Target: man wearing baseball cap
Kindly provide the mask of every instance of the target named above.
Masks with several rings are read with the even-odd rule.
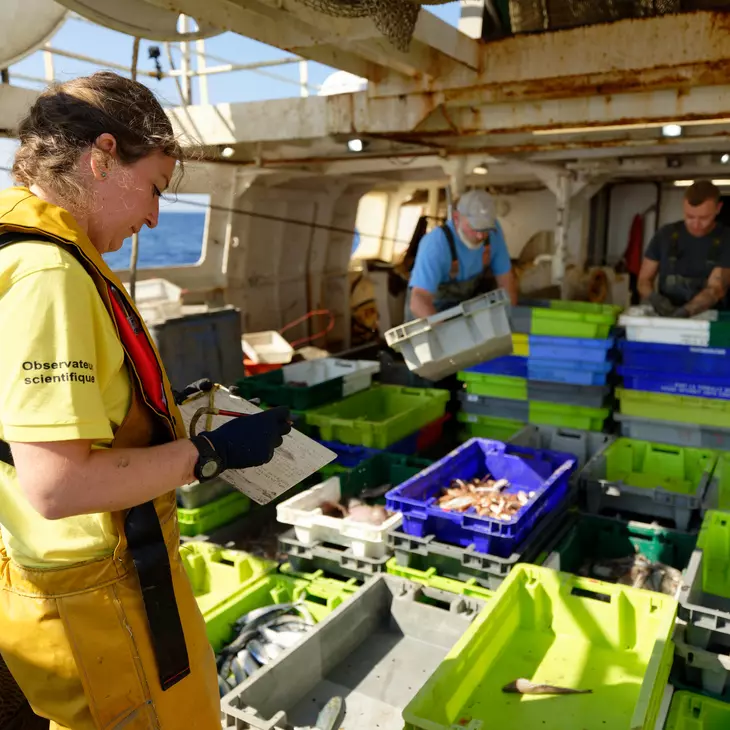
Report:
[[[405,309],[405,321],[426,317],[498,287],[504,288],[509,294],[513,304],[517,303],[517,286],[503,232],[496,218],[494,198],[484,190],[472,190],[461,196],[454,210],[452,220],[433,230],[420,241],[409,283]]]

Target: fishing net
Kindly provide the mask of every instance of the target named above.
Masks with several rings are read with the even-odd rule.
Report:
[[[513,33],[555,30],[579,26],[616,21],[626,18],[652,17],[681,11],[682,0],[607,0],[603,3],[592,0],[510,0],[509,5],[510,24]]]
[[[347,18],[358,18],[371,17],[378,31],[384,35],[397,50],[404,52],[408,52],[421,5],[438,5],[448,3],[452,0],[428,0],[424,1],[414,0],[298,0],[303,4],[320,12],[332,16]]]

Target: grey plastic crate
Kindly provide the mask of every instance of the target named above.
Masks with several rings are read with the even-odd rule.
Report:
[[[715,489],[712,474],[703,474],[693,495],[676,494],[658,486],[652,489],[631,486],[619,481],[607,481],[605,450],[592,458],[579,473],[579,488],[585,501],[585,508],[590,513],[599,514],[606,509],[646,516],[651,519],[661,518],[674,521],[677,530],[687,530],[692,517],[704,511],[707,489]]]
[[[387,562],[392,557],[389,553],[380,558],[359,557],[354,555],[351,548],[346,549],[338,545],[331,546],[318,542],[307,544],[298,541],[295,536],[295,530],[291,529],[278,537],[280,552],[286,554],[293,569],[298,572],[308,573],[320,570],[349,578],[364,579],[378,573],[385,572]]]
[[[612,393],[612,386],[585,386],[561,383],[528,380],[527,387],[528,400],[540,401],[593,408],[603,408]]]
[[[521,306],[519,305],[510,307],[509,318],[510,326],[513,333],[522,334],[531,334],[532,316],[533,307],[528,306]]]
[[[704,553],[702,549],[696,549],[693,553],[688,566],[683,575],[683,582],[679,592],[679,605],[678,614],[681,619],[686,622],[685,633],[687,644],[704,649],[723,649],[730,652],[730,599],[708,593],[703,590],[703,559]]]
[[[545,449],[573,454],[578,458],[578,467],[572,478],[577,480],[579,471],[591,459],[603,451],[615,440],[615,436],[598,432],[566,428],[548,425],[527,425],[526,427],[509,439],[510,443],[537,449]]]
[[[712,652],[692,645],[687,639],[686,634],[687,626],[677,625],[674,637],[675,650],[674,661],[670,681],[678,688],[700,691],[726,702],[730,701],[730,655]]]
[[[661,443],[700,448],[709,448],[730,451],[730,429],[678,422],[639,418],[618,413],[614,413],[614,419],[619,423],[622,436]]]
[[[474,579],[477,584],[492,590],[497,590],[514,566],[519,562],[540,563],[562,540],[576,523],[577,515],[563,508],[559,513],[549,513],[539,521],[521,548],[506,559],[475,551],[472,546],[464,548],[437,541],[434,536],[416,537],[395,529],[388,534],[388,542],[395,555],[398,565],[423,570],[434,567],[441,576],[462,581]]]
[[[208,504],[233,492],[235,488],[221,478],[217,478],[203,483],[197,482],[177,488],[177,501],[179,506],[188,509],[194,509]]]
[[[244,377],[240,311],[232,306],[206,312],[177,317],[149,326],[150,333],[158,349],[172,386],[179,390],[202,377],[227,386]]]
[[[303,641],[260,670],[222,699],[222,728],[266,730],[313,725],[319,711],[334,695],[345,699],[346,713],[338,727],[342,730],[403,730],[402,712],[485,605],[484,601],[452,594],[389,575],[381,575],[371,579],[351,598],[326,617]]]
[[[458,395],[461,405],[461,409],[466,413],[477,416],[496,417],[526,422],[529,420],[529,401],[523,401],[474,395],[461,391]]]

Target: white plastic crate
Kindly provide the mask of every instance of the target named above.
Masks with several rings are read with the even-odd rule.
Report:
[[[652,309],[645,306],[639,306],[630,309],[619,318],[619,325],[626,328],[626,337],[628,341],[682,345],[687,345],[708,347],[710,342],[710,322],[717,319],[717,311],[708,311],[689,319],[661,317],[654,314]]]
[[[242,346],[245,357],[255,364],[285,364],[291,362],[294,353],[293,349],[286,339],[275,330],[243,334],[242,339]]]
[[[285,383],[299,382],[304,383],[309,387],[340,377],[344,378],[342,384],[343,389],[342,396],[345,397],[366,389],[372,385],[372,376],[380,371],[380,363],[373,361],[348,360],[332,358],[326,358],[310,361],[305,361],[285,366],[282,370]]]
[[[512,336],[508,317],[509,297],[505,290],[499,289],[464,302],[457,306],[423,319],[414,320],[386,332],[385,337],[388,345],[402,354],[409,369],[421,377],[431,380],[439,380],[476,364],[513,353]]]
[[[156,278],[137,281],[135,287],[135,303],[144,321],[148,325],[165,321],[182,315],[182,289],[166,279]],[[128,282],[125,286],[129,291],[130,286]]]
[[[321,505],[326,502],[336,502],[341,499],[340,477],[333,477],[294,497],[277,505],[277,519],[280,523],[293,525],[297,540],[307,545],[317,542],[330,543],[352,548],[354,557],[379,558],[388,553],[387,534],[390,529],[397,527],[402,523],[402,517],[400,513],[392,515],[380,525],[374,525],[353,521],[347,518],[337,518],[325,516],[322,512]]]

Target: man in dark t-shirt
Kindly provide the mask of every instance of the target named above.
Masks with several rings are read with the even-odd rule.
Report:
[[[643,303],[650,304],[660,316],[689,317],[710,309],[724,308],[724,301],[730,277],[730,228],[715,220],[722,207],[719,190],[711,181],[696,181],[687,189],[684,200],[684,220],[669,224],[657,231],[646,250],[639,275],[637,287]],[[653,290],[658,277],[658,291]]]

